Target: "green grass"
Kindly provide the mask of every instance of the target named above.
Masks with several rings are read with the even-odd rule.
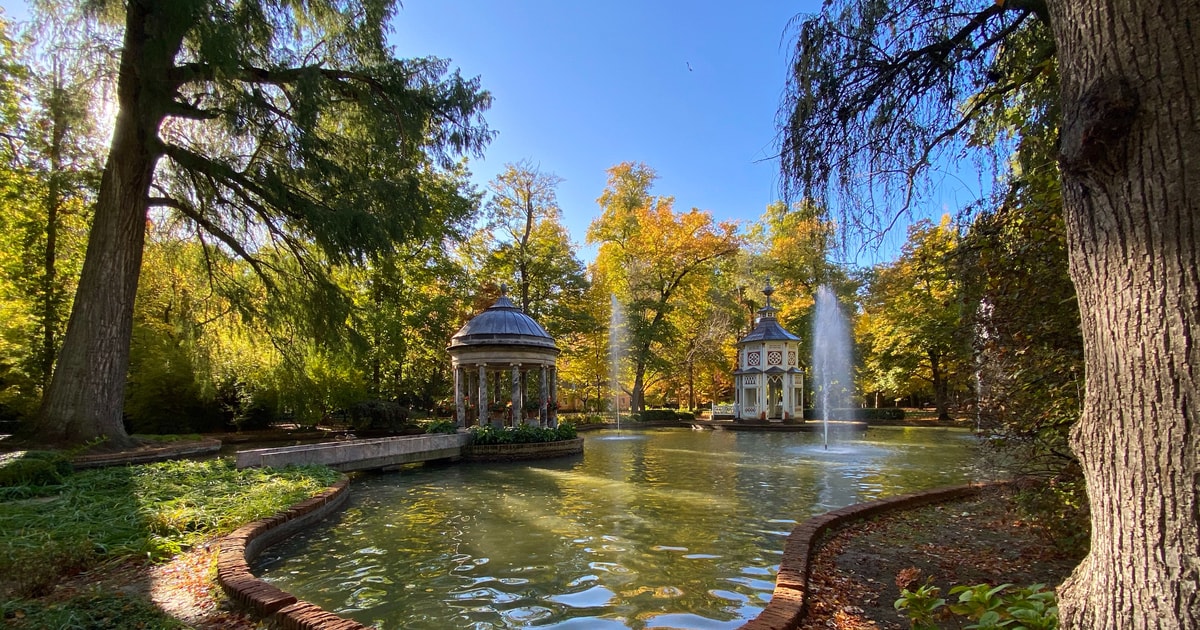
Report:
[[[186,624],[174,619],[145,600],[116,594],[93,594],[74,598],[68,601],[48,605],[33,601],[14,601],[0,604],[0,611],[6,628],[23,629],[39,629],[52,628],[64,630],[123,630],[132,628],[173,630],[189,628]]]
[[[339,478],[337,472],[321,467],[236,470],[231,461],[216,459],[208,461],[180,461],[82,471],[66,476],[61,484],[38,487],[29,498],[19,497],[0,501],[0,600],[40,592],[63,574],[85,569],[102,562],[140,556],[152,561],[166,559],[205,539],[230,532],[241,525],[272,514],[321,490]]]

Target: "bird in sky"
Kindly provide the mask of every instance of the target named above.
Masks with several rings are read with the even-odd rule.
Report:
[[[685,61],[686,64],[689,71],[693,71],[693,69],[689,62]]]

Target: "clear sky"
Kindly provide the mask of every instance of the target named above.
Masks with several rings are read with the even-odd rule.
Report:
[[[600,211],[595,201],[605,186],[608,168],[624,161],[644,162],[660,175],[653,193],[674,196],[677,210],[699,208],[710,211],[717,220],[754,221],[779,194],[778,164],[775,158],[776,116],[793,41],[789,21],[798,14],[818,10],[819,0],[730,2],[643,0],[405,0],[392,24],[392,41],[400,57],[433,56],[445,58],[466,77],[478,76],[495,101],[485,120],[498,134],[482,159],[470,163],[475,181],[481,188],[510,162],[526,160],[564,179],[557,191],[565,222],[584,262],[594,257],[595,248],[584,245],[587,227]],[[860,253],[858,261],[863,265],[893,258],[904,237],[903,227],[886,240],[883,250]],[[23,0],[0,0],[9,15],[19,19],[26,16]],[[921,215],[939,215],[950,206],[917,210]]]
[[[588,224],[600,213],[596,202],[607,181],[606,169],[623,161],[644,162],[660,175],[654,193],[675,196],[676,210],[707,209],[718,219],[755,220],[778,195],[778,163],[773,160],[776,112],[785,80],[791,40],[786,34],[789,20],[800,11],[815,9],[817,2],[754,1],[745,3],[709,2],[523,0],[507,2],[480,0],[406,0],[394,23],[393,41],[400,56],[432,55],[447,58],[467,76],[478,76],[495,99],[486,120],[498,133],[484,159],[471,165],[477,181],[484,183],[501,171],[505,163],[526,159],[563,178],[557,193],[571,237],[582,245]],[[590,247],[579,252],[586,261],[595,253]]]

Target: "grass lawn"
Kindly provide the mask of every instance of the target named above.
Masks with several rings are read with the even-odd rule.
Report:
[[[267,516],[319,492],[338,479],[339,473],[323,467],[236,470],[230,460],[215,459],[207,461],[179,461],[71,472],[63,469],[31,481],[23,479],[0,489],[0,607],[7,623],[23,627],[130,627],[129,622],[154,612],[150,603],[94,594],[79,597],[69,606],[44,606],[29,599],[45,594],[64,577],[105,564],[140,559],[150,562],[162,562],[198,543],[229,532],[246,523]],[[0,472],[19,461],[21,457],[9,455],[0,464]],[[172,627],[167,618],[161,623],[148,623],[144,627]]]

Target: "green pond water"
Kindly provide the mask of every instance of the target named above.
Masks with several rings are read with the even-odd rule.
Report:
[[[384,628],[734,628],[757,615],[770,599],[785,538],[800,520],[838,507],[882,497],[974,480],[974,439],[965,431],[922,428],[873,428],[864,434],[837,436],[825,450],[819,434],[667,430],[586,433],[582,456],[530,463],[427,466],[355,479],[347,508],[337,516],[270,549],[256,562],[255,573],[285,590],[343,616]]]

